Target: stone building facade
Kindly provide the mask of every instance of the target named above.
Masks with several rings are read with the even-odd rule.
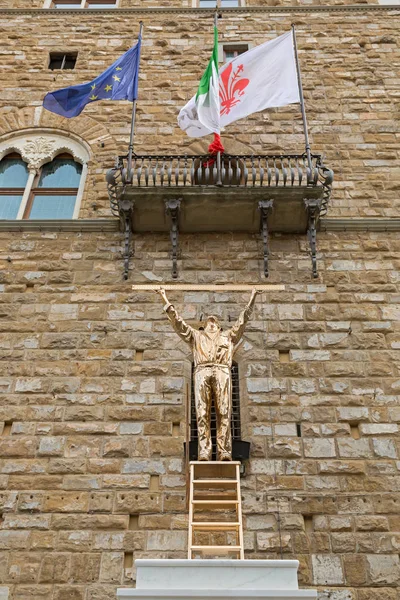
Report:
[[[38,169],[64,152],[81,165],[79,204],[71,218],[32,226],[29,217],[0,221],[0,393],[0,599],[19,600],[108,600],[116,597],[116,587],[133,585],[135,557],[184,558],[187,544],[186,477],[183,450],[186,399],[190,385],[190,362],[187,349],[170,330],[155,294],[132,292],[131,283],[171,282],[169,234],[135,234],[128,281],[123,281],[122,240],[118,219],[111,215],[105,177],[116,156],[127,152],[131,107],[128,102],[91,103],[77,119],[66,120],[41,109],[45,92],[92,79],[132,45],[142,19],[144,34],[135,148],[138,153],[176,154],[205,147],[186,138],[176,125],[177,111],[194,92],[211,50],[212,14],[188,0],[120,0],[114,9],[53,9],[43,0],[0,0],[1,53],[0,157],[22,155],[33,184]],[[318,588],[322,600],[396,600],[400,578],[400,393],[400,243],[399,238],[400,140],[398,132],[400,64],[400,8],[370,2],[360,4],[246,0],[246,6],[221,10],[220,44],[262,43],[296,24],[312,150],[326,154],[325,162],[336,174],[328,215],[322,219],[318,236],[318,279],[312,280],[308,242],[304,235],[274,235],[270,242],[270,283],[285,283],[285,291],[260,296],[243,344],[238,353],[242,438],[251,442],[251,455],[242,478],[246,558],[298,558],[300,586]],[[179,281],[185,283],[264,282],[261,239],[257,233],[183,234],[180,239]],[[239,153],[302,153],[305,144],[297,105],[253,115],[228,127],[222,138]],[[226,323],[236,317],[248,294],[175,292],[172,299],[194,325],[210,310]],[[49,69],[49,53],[76,53],[75,69]]]

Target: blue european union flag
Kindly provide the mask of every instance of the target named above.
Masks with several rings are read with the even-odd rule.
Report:
[[[70,118],[78,116],[87,104],[96,101],[105,99],[110,100],[128,100],[133,101],[137,98],[141,43],[141,37],[139,36],[137,44],[131,48],[104,72],[91,82],[62,89],[49,93],[44,97],[43,105],[47,110],[65,117]]]

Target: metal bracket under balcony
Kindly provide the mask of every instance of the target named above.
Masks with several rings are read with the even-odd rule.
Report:
[[[134,156],[131,173],[127,172],[125,158],[119,158],[116,167],[108,172],[107,179],[112,212],[121,218],[125,228],[125,239],[127,239],[126,227],[128,222],[132,232],[170,232],[172,246],[173,278],[177,278],[178,233],[238,231],[261,232],[263,242],[264,272],[268,277],[268,232],[295,233],[308,233],[313,264],[313,273],[316,277],[316,226],[319,216],[326,213],[334,173],[324,166],[320,155],[312,155],[312,169],[308,169],[305,155],[232,156],[224,155],[216,157],[205,156]],[[129,248],[125,247],[125,267],[129,259]]]

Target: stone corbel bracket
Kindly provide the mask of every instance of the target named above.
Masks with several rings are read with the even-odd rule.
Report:
[[[165,206],[166,214],[170,216],[171,220],[170,237],[172,248],[172,278],[177,280],[178,276],[178,270],[177,263],[178,253],[179,231],[179,217],[180,207],[182,199],[172,199],[168,200],[165,200]]]
[[[134,202],[127,200],[120,200],[118,205],[120,218],[124,234],[124,248],[123,252],[124,268],[124,280],[128,280],[129,270],[129,265],[130,259],[134,254],[134,249],[131,250],[132,228],[132,220],[134,208]]]
[[[304,199],[304,203],[308,214],[308,224],[307,235],[309,240],[310,246],[312,264],[312,268],[313,278],[318,278],[317,265],[317,256],[316,258],[317,250],[316,246],[317,238],[317,223],[321,209],[321,199]]]
[[[273,199],[269,200],[263,200],[258,202],[258,208],[261,213],[261,231],[263,246],[263,252],[264,274],[267,279],[269,276],[269,267],[268,263],[269,257],[269,246],[268,223],[268,216],[269,212],[273,209]]]

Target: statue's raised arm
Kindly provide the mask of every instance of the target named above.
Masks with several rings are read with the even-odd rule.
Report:
[[[186,343],[191,344],[193,343],[194,331],[192,327],[186,323],[182,317],[178,313],[175,308],[173,304],[170,303],[167,297],[165,290],[161,288],[156,291],[160,296],[164,302],[164,310],[175,331]]]
[[[250,300],[240,315],[236,322],[230,330],[230,333],[232,341],[235,345],[238,343],[243,335],[246,325],[251,316],[256,297],[258,292],[253,288]]]

